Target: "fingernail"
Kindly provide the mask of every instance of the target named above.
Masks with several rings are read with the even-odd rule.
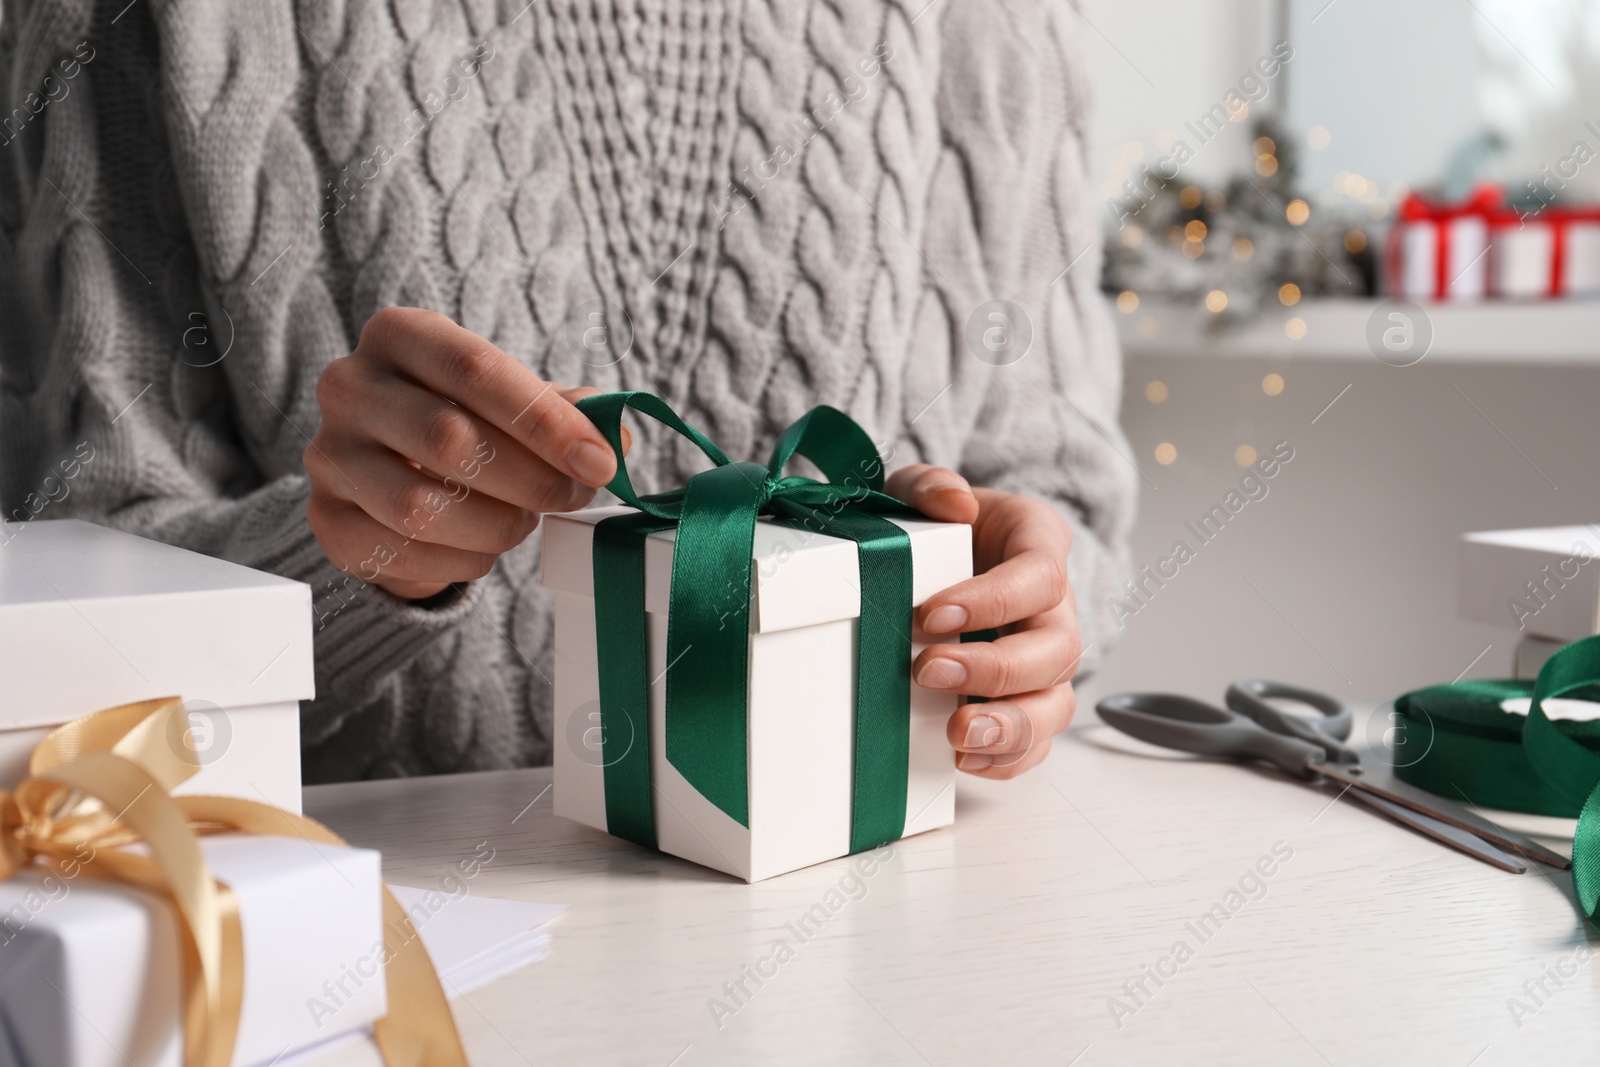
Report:
[[[965,667],[957,661],[943,657],[937,657],[927,661],[918,675],[918,684],[926,688],[951,689],[958,687],[966,681],[967,673]]]
[[[993,762],[992,756],[973,753],[964,753],[957,760],[957,769],[963,771],[974,771],[991,766]]]
[[[996,744],[1002,739],[1003,727],[999,721],[987,715],[980,715],[971,720],[964,741],[964,748],[983,748]]]
[[[609,450],[592,442],[584,441],[573,447],[569,455],[569,462],[573,471],[579,479],[588,484],[596,487],[605,485],[611,478],[614,468],[614,462]]]
[[[957,605],[944,605],[929,613],[923,625],[924,631],[928,633],[946,633],[958,630],[967,623],[968,615],[965,609]]]

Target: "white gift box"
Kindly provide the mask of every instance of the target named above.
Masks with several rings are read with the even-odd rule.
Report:
[[[176,793],[232,795],[300,812],[299,701],[313,696],[311,595],[307,585],[82,521],[60,520],[4,524],[0,546],[0,675],[6,679],[7,697],[0,709],[0,788],[24,778],[28,757],[36,743],[55,726],[114,705],[166,696],[185,699],[200,768]]]
[[[861,608],[855,543],[762,521],[757,522],[753,546],[748,681],[749,827],[742,826],[700,794],[665,757],[666,628],[675,529],[651,534],[645,545],[645,589],[650,685],[650,738],[655,827],[660,850],[753,882],[850,853],[855,709],[856,631]],[[542,582],[555,591],[554,805],[556,813],[602,831],[607,829],[599,707],[599,673],[594,616],[592,546],[594,523],[632,509],[618,506],[544,517]],[[906,836],[949,825],[954,821],[954,754],[946,738],[946,723],[959,704],[957,695],[911,685]],[[899,518],[893,520],[911,536],[914,605],[972,575],[970,526]],[[912,632],[913,656],[931,642],[919,631]]]
[[[0,884],[0,1065],[7,1067],[181,1067],[183,1058],[180,938],[172,905],[156,894],[80,873],[72,879],[34,868]],[[380,854],[371,850],[315,844],[298,838],[232,835],[202,839],[201,846],[214,876],[231,889],[239,905],[244,957],[243,1003],[233,1066],[268,1065],[287,1053],[371,1024],[386,1013]]]
[[[1513,677],[1520,679],[1536,679],[1543,666],[1555,653],[1565,647],[1567,642],[1534,636],[1524,636],[1519,641],[1514,651],[1513,662]]]
[[[1522,228],[1507,227],[1497,228],[1492,241],[1490,288],[1495,295],[1514,298],[1542,298],[1550,295],[1555,246],[1555,228],[1547,223],[1533,222]]]
[[[1521,223],[1495,227],[1490,258],[1490,291],[1497,296],[1528,299],[1575,296],[1591,296],[1600,291],[1600,222],[1534,218]],[[1557,250],[1558,227],[1561,233],[1561,246],[1559,256]]]
[[[1483,298],[1487,290],[1488,267],[1485,254],[1488,240],[1488,221],[1481,215],[1458,215],[1435,220],[1420,220],[1397,223],[1398,241],[1398,276],[1392,284],[1398,295],[1417,300],[1477,301]],[[1442,271],[1439,259],[1442,254],[1445,258]]]
[[[1564,295],[1571,296],[1592,297],[1600,293],[1600,221],[1572,222],[1567,226],[1566,259],[1563,272],[1562,289]]]
[[[1513,629],[1527,635],[1568,643],[1600,632],[1600,524],[1469,533],[1462,537],[1459,614],[1467,619]]]

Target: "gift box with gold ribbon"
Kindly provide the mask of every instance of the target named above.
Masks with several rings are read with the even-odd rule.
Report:
[[[175,697],[113,707],[52,730],[31,755],[27,777],[0,798],[0,1062],[26,1067],[139,1065],[143,1067],[251,1067],[370,1023],[388,1067],[462,1067],[466,1061],[436,973],[410,919],[380,881],[379,856],[370,850],[352,849],[322,825],[297,814],[242,798],[171,794],[195,774],[195,755],[174,749],[170,737],[186,737],[184,702]]]

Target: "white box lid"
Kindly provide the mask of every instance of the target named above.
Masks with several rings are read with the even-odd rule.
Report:
[[[1583,545],[1593,554],[1600,555],[1600,548],[1595,547],[1600,538],[1595,526],[1571,525],[1572,526],[1529,528],[1464,533],[1462,541],[1531,551],[1556,554],[1565,557],[1572,554],[1576,546]]]
[[[756,524],[751,563],[755,580],[751,615],[754,632],[769,633],[860,616],[860,594],[856,544],[852,541],[779,525],[764,519]],[[619,505],[543,516],[542,582],[550,589],[593,597],[592,535],[595,522],[635,510]],[[912,604],[920,604],[948,584],[927,576],[951,573],[950,560],[970,574],[971,527],[965,524],[898,518],[891,519],[911,536],[913,560]],[[668,609],[675,528],[650,535],[646,542],[645,611],[665,615]],[[735,595],[730,577],[728,595]]]
[[[314,695],[311,590],[305,584],[79,520],[46,520],[5,524],[6,540],[0,544],[0,669],[7,684],[7,699],[0,707],[0,729],[57,724],[113,704],[170,695],[227,708],[308,699]]]
[[[1568,642],[1600,632],[1600,552],[1600,527],[1589,525],[1472,532],[1462,535],[1459,557],[1461,573],[1457,614],[1469,620],[1513,628],[1522,633]]]

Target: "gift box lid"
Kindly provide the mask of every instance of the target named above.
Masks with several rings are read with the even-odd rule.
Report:
[[[0,729],[57,724],[113,704],[172,695],[229,708],[307,699],[313,696],[311,589],[305,584],[79,520],[42,520],[6,524],[0,545],[0,669],[7,681],[7,698],[0,710]]]
[[[761,634],[859,617],[861,609],[856,543],[763,520],[757,522],[752,549],[752,629]],[[593,597],[592,537],[594,523],[634,510],[620,504],[543,517],[542,581],[547,588]],[[950,573],[950,562],[959,567],[970,567],[971,527],[964,524],[897,518],[891,520],[910,534],[913,560],[912,602],[919,605],[943,586],[936,576]],[[649,535],[646,542],[645,611],[665,615],[668,610],[675,528]],[[729,575],[723,593],[731,598],[739,595],[742,576]]]
[[[1600,632],[1600,547],[1600,525],[1567,526],[1472,532],[1461,536],[1458,614],[1467,619],[1512,628],[1520,632],[1570,642]]]
[[[1569,526],[1530,528],[1473,532],[1462,535],[1464,543],[1498,546],[1502,548],[1540,553],[1553,553],[1564,557],[1572,554],[1581,547],[1591,555],[1600,555],[1600,532],[1594,525],[1573,525]]]

